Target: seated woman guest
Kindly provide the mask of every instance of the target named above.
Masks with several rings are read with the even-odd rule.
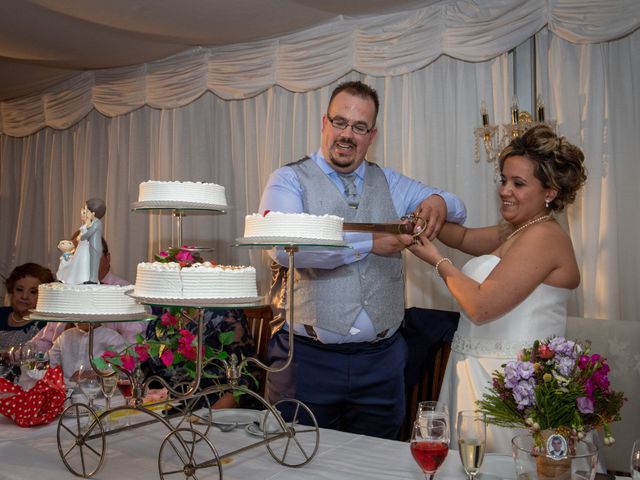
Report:
[[[445,224],[438,238],[446,245],[475,256],[460,270],[423,236],[410,250],[421,259],[433,265],[462,309],[458,329],[455,334],[439,400],[448,403],[452,421],[459,410],[476,410],[476,402],[490,385],[492,372],[508,361],[515,359],[519,350],[534,340],[565,333],[567,303],[570,292],[579,285],[580,275],[571,239],[552,216],[575,200],[577,193],[586,180],[582,150],[556,135],[547,125],[537,125],[512,141],[500,154],[501,185],[498,190],[504,224],[482,228],[468,228],[455,224]],[[487,430],[487,452],[511,453],[512,430],[491,426]],[[455,428],[451,428],[452,441],[455,446]]]
[[[42,283],[55,282],[52,272],[47,268],[35,263],[26,263],[14,268],[5,283],[11,306],[0,307],[0,348],[5,348],[12,345],[23,343],[32,338],[41,326],[25,318],[36,306],[38,294],[38,286]]]

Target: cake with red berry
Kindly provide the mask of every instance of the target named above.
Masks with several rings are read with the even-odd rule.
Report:
[[[319,242],[343,242],[343,218],[333,215],[316,215],[305,213],[287,213],[267,211],[262,214],[258,213],[247,215],[245,221],[244,238],[257,240],[282,239],[289,239],[296,240],[300,239],[313,240]]]

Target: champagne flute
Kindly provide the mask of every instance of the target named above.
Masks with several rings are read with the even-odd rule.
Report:
[[[473,480],[476,476],[482,464],[485,452],[486,438],[486,425],[484,415],[474,411],[467,410],[458,412],[456,428],[457,437],[459,452],[463,467],[467,475],[467,480]]]
[[[107,412],[107,416],[105,418],[105,426],[110,430],[109,416],[108,412],[111,407],[111,399],[115,393],[117,386],[118,380],[116,372],[111,369],[109,369],[104,372],[108,375],[100,377],[101,382],[101,386],[102,392],[105,398],[105,408]]]
[[[640,439],[636,439],[633,444],[630,462],[630,466],[631,480],[640,480]]]
[[[94,400],[101,390],[101,383],[99,380],[97,375],[90,366],[85,365],[81,365],[79,369],[78,380],[78,385],[80,389],[89,402],[90,409],[94,410]]]
[[[424,417],[414,423],[410,446],[412,455],[422,470],[425,475],[425,480],[432,480],[437,470],[444,461],[448,453],[449,435],[449,430],[447,422],[440,418],[428,417]]]

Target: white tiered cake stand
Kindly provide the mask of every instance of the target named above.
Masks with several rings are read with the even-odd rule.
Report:
[[[197,338],[196,369],[193,381],[177,385],[170,385],[163,379],[154,375],[145,379],[139,369],[127,374],[133,389],[133,403],[97,412],[84,403],[75,403],[65,409],[59,420],[57,437],[59,453],[67,469],[76,475],[86,478],[92,477],[101,467],[105,458],[106,436],[158,422],[167,427],[168,433],[161,442],[158,455],[159,478],[173,478],[184,473],[185,479],[203,476],[222,479],[224,460],[249,449],[264,445],[270,454],[279,464],[291,467],[301,467],[311,461],[317,453],[319,444],[319,430],[317,422],[311,410],[299,400],[287,399],[271,404],[261,396],[238,382],[244,369],[250,362],[269,372],[280,372],[290,366],[294,350],[293,335],[289,335],[289,352],[285,364],[277,368],[270,367],[254,357],[247,357],[240,360],[233,354],[226,360],[211,359],[207,362],[203,357],[203,309],[236,309],[266,305],[262,297],[235,299],[162,299],[130,295],[140,303],[150,305],[183,307],[182,314],[197,322]],[[220,455],[207,435],[211,425],[211,414],[208,395],[228,391],[238,392],[252,396],[265,407],[266,413],[262,420],[262,439],[236,450]],[[284,238],[277,242],[271,241],[257,242],[253,239],[237,239],[237,246],[268,248],[280,246],[287,252],[289,275],[293,273],[295,252],[304,247],[345,247],[341,242],[326,242]],[[222,209],[200,205],[164,202],[152,205],[139,203],[133,205],[133,210],[171,210],[178,223],[179,244],[182,245],[182,220],[187,210],[196,210],[217,213],[227,213]],[[166,400],[143,405],[144,393],[152,381],[160,382],[170,393],[169,401],[176,402],[171,414],[157,412],[155,407],[166,404]],[[94,322],[109,321],[133,321],[141,318],[117,318],[101,315],[66,316],[58,315],[44,315],[48,321],[90,321],[89,356],[93,360]],[[149,416],[150,420],[108,430],[102,426],[108,415],[122,410],[134,410]],[[221,362],[226,372],[226,383],[200,388],[203,368],[213,361]],[[293,301],[288,304],[288,317],[292,330],[294,325]],[[103,372],[91,361],[93,368],[98,376],[114,375],[118,372]],[[190,318],[186,308],[195,308],[199,313],[196,318]],[[293,300],[293,282],[289,282],[289,298]],[[196,406],[204,401],[204,411]],[[283,410],[294,413],[283,416]]]

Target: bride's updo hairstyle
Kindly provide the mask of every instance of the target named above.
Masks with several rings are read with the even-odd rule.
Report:
[[[541,182],[544,188],[552,188],[558,192],[556,197],[549,204],[548,208],[553,211],[561,211],[575,200],[577,193],[586,181],[587,173],[584,164],[584,155],[581,149],[567,141],[564,137],[559,137],[547,124],[541,124],[532,127],[521,136],[513,139],[508,146],[504,148],[500,155],[499,160],[500,172],[502,170],[506,159],[513,156],[524,156],[534,163],[534,174]]]

